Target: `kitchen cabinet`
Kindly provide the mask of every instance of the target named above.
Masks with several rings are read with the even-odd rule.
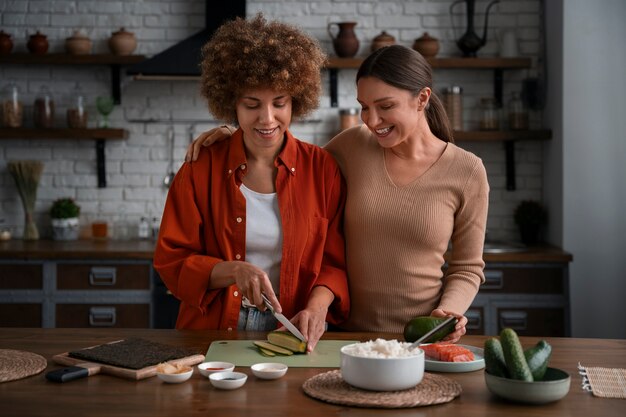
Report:
[[[503,70],[517,70],[530,68],[532,62],[530,58],[501,58],[497,57],[484,58],[441,57],[443,58],[426,58],[433,69],[461,69],[494,70],[494,97],[500,106],[503,102]],[[497,141],[505,143],[506,184],[507,190],[516,190],[515,163],[515,141],[526,140],[544,140],[551,139],[551,130],[525,130],[521,131],[454,131],[455,141]],[[338,69],[356,69],[363,63],[363,58],[346,58],[330,57],[326,67],[329,71],[331,106],[338,107]]]

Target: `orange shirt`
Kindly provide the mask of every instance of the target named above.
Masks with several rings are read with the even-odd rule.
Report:
[[[236,329],[241,303],[241,295],[236,285],[214,290],[208,290],[212,269],[218,263],[224,261],[246,260],[246,201],[239,188],[246,173],[247,162],[243,144],[243,133],[239,128],[230,139],[217,143],[201,152],[197,161],[183,164],[170,187],[163,215],[154,258],[154,266],[169,289],[181,302],[176,328],[192,329]],[[283,241],[279,299],[285,315],[291,317],[304,308],[314,287],[322,284],[336,295],[326,318],[330,323],[337,324],[346,319],[349,311],[349,297],[345,264],[345,246],[343,234],[343,214],[345,202],[345,184],[335,161],[327,152],[316,146],[299,141],[287,131],[285,145],[274,162],[277,168],[276,187],[283,231]]]

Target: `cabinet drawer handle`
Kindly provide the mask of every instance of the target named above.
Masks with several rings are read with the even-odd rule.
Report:
[[[89,281],[90,285],[95,286],[112,286],[116,284],[116,267],[91,267],[89,275]]]
[[[512,328],[513,330],[520,331],[527,329],[527,312],[523,311],[509,311],[500,313],[500,328]]]
[[[467,330],[480,330],[482,325],[482,315],[480,311],[473,310],[469,310],[465,313],[465,317],[466,317],[468,321],[465,327],[466,327]]]
[[[485,281],[482,286],[482,289],[503,289],[503,272],[499,270],[484,270]]]
[[[90,326],[97,327],[113,327],[116,323],[116,307],[91,307],[89,310],[89,322]]]

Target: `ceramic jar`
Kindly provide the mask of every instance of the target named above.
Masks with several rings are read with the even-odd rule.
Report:
[[[0,30],[0,55],[10,54],[12,50],[13,46],[13,42],[11,38],[11,35],[4,32],[4,31]]]
[[[439,42],[437,38],[431,37],[426,31],[421,37],[416,39],[413,45],[413,49],[417,51],[421,54],[426,58],[430,58],[436,56],[439,51]]]
[[[337,56],[345,58],[354,57],[358,51],[359,47],[359,42],[354,31],[354,27],[358,24],[355,22],[341,22],[337,23],[328,23],[327,30],[333,42],[333,46]],[[339,29],[339,30],[336,36],[333,35],[332,28],[336,25]]]
[[[396,43],[396,38],[389,34],[384,31],[382,31],[379,35],[374,38],[372,42],[371,49],[372,52],[383,47],[393,45]]]
[[[28,50],[33,54],[40,55],[46,54],[48,50],[49,45],[48,43],[47,36],[37,31],[36,34],[30,35],[27,45]]]
[[[109,48],[113,54],[118,55],[130,55],[136,49],[137,45],[137,41],[134,33],[126,31],[123,27],[119,31],[113,32],[108,42]]]
[[[92,41],[85,35],[79,31],[74,31],[73,36],[66,38],[65,45],[66,53],[74,55],[83,55],[91,53],[92,45]]]

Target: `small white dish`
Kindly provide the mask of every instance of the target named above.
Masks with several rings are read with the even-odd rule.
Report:
[[[157,376],[162,380],[167,383],[181,383],[188,380],[192,376],[193,372],[193,367],[189,371],[180,373],[158,373],[157,371]]]
[[[217,388],[227,390],[231,390],[239,388],[244,385],[247,380],[247,375],[243,373],[239,372],[219,372],[208,375],[212,385]]]
[[[459,344],[457,345],[468,349],[474,353],[475,360],[468,362],[448,362],[431,359],[427,356],[425,356],[425,370],[432,372],[446,372],[455,373],[470,372],[482,369],[485,367],[484,354],[484,350],[481,348],[468,345]]]
[[[254,375],[259,378],[268,380],[277,379],[285,375],[288,369],[287,365],[280,363],[258,363],[251,366],[251,369]]]
[[[213,361],[211,362],[203,362],[197,366],[199,371],[203,376],[207,377],[211,374],[219,372],[232,372],[236,366],[232,363],[228,362]]]

